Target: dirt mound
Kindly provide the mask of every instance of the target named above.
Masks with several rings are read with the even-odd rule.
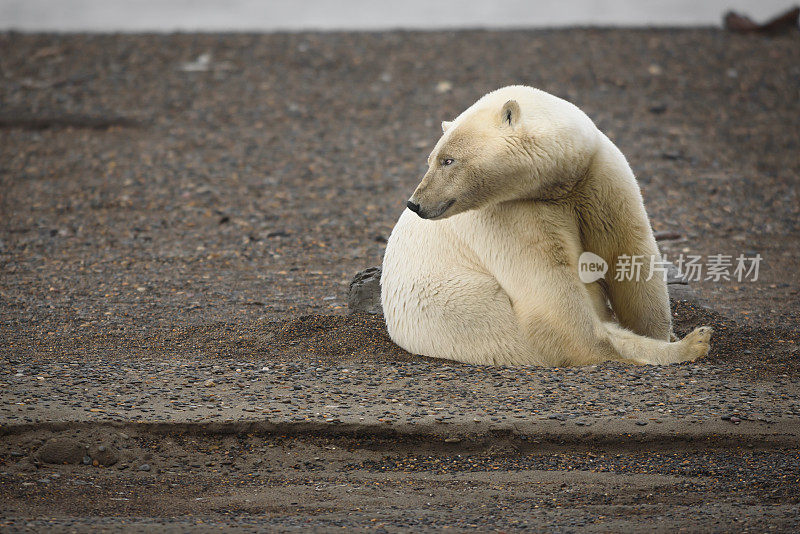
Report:
[[[798,374],[800,367],[800,331],[780,327],[752,326],[734,321],[709,308],[693,302],[672,300],[672,307],[674,331],[680,336],[685,335],[698,326],[711,326],[715,331],[713,336],[708,360],[714,363],[726,363],[767,375]]]

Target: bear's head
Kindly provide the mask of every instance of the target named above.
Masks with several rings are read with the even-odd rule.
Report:
[[[537,200],[559,198],[567,194],[586,173],[598,143],[599,132],[589,118],[574,105],[540,90],[522,86],[511,86],[489,93],[451,122],[442,122],[443,134],[428,158],[429,168],[406,205],[424,219],[441,219],[472,210],[507,201],[524,199]]]

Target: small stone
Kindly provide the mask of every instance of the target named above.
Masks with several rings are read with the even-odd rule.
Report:
[[[636,421],[636,423],[635,424],[639,426],[644,426],[648,424],[648,422],[646,421]]]
[[[436,86],[436,92],[441,94],[446,93],[452,90],[453,86],[452,82],[445,80],[441,81],[439,81]]]
[[[204,386],[207,387],[214,387],[216,384],[213,380],[209,379],[204,382]]]
[[[140,465],[139,468],[140,471],[144,471],[146,472],[151,470],[151,466],[149,464],[145,463]]]

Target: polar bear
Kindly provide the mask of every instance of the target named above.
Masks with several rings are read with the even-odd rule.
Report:
[[[647,279],[648,262],[637,280],[615,279],[617,261],[622,255],[661,258],[642,200],[640,189],[623,154],[576,105],[528,86],[508,86],[485,95],[451,122],[442,123],[443,134],[428,158],[429,167],[391,233],[384,256],[381,283],[381,302],[391,339],[409,352],[475,364],[571,366],[614,360],[638,364],[665,364],[693,360],[708,354],[711,328],[699,327],[680,341],[673,341],[669,300],[665,281],[658,274]],[[605,278],[585,285],[579,278],[578,259],[585,250],[602,257],[610,268]]]

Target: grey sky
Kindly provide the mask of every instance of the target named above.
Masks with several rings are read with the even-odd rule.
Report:
[[[16,29],[26,31],[126,31],[261,31],[317,29],[326,30],[377,30],[398,28],[419,29],[480,27],[486,28],[541,27],[581,25],[620,26],[718,26],[725,11],[733,9],[747,13],[758,21],[791,7],[791,0],[543,0],[461,0],[414,0],[390,1],[368,0],[28,0],[0,0],[0,29]]]

